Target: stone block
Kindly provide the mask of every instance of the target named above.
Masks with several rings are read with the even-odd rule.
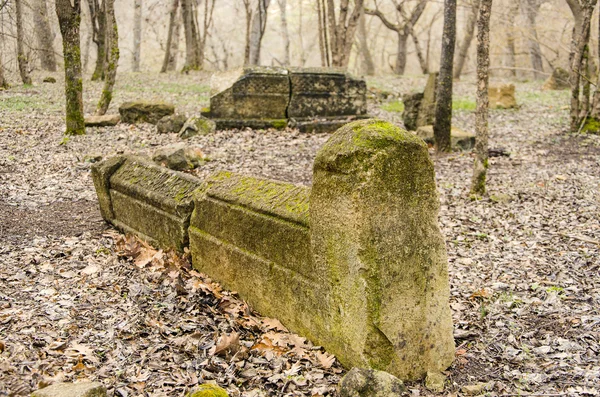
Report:
[[[173,170],[180,171],[190,170],[195,168],[204,162],[204,156],[199,148],[191,147],[183,142],[180,142],[162,147],[156,150],[152,158],[157,164],[165,166]]]
[[[164,117],[174,114],[176,108],[172,104],[148,102],[138,101],[140,102],[127,102],[122,104],[119,108],[119,112],[123,123],[133,124],[145,122],[152,124],[156,124]]]
[[[420,138],[388,123],[377,119],[350,123],[338,130],[319,151],[315,160],[313,183],[310,199],[310,222],[312,249],[316,268],[325,270],[331,290],[328,295],[328,334],[323,336],[322,344],[346,366],[368,367],[389,372],[403,380],[422,378],[428,371],[443,370],[452,363],[454,355],[453,330],[449,305],[449,289],[446,246],[437,221],[439,206],[433,167],[426,145]]]
[[[98,198],[101,215],[105,220],[110,222],[114,217],[110,195],[110,178],[115,171],[122,165],[126,158],[122,156],[116,156],[94,164],[91,167],[91,174]]]
[[[96,115],[90,116],[86,116],[84,122],[85,122],[85,126],[90,127],[97,127],[114,126],[119,123],[121,119],[120,115],[116,114],[108,114],[110,115],[94,116]]]
[[[501,84],[503,85],[489,86],[488,90],[489,100],[489,105],[490,109],[502,109],[517,108],[517,103],[515,97],[515,88],[514,84]]]
[[[398,397],[407,394],[407,390],[402,381],[387,372],[370,369],[358,368],[353,368],[343,377],[338,386],[338,393],[340,397]]]
[[[31,394],[31,397],[106,397],[106,390],[102,384],[98,382],[79,382],[77,383],[56,383],[36,391]]]
[[[424,94],[422,93],[414,93],[405,95],[403,99],[404,109],[403,114],[402,112],[403,123],[406,129],[410,131],[413,131],[417,129],[417,123],[419,115],[419,111]]]
[[[168,133],[179,133],[181,129],[187,120],[186,116],[182,114],[174,114],[172,115],[166,116],[160,119],[156,124],[157,128],[157,132],[161,134]]]
[[[542,89],[547,90],[563,90],[570,89],[569,76],[569,72],[563,68],[557,67],[548,78],[543,85]]]
[[[434,124],[435,116],[436,93],[437,87],[437,81],[438,73],[430,73],[423,93],[423,97],[420,104],[419,109],[417,120],[417,128],[421,126]]]
[[[471,132],[465,131],[453,126],[451,128],[451,145],[453,149],[470,150],[475,146],[476,134]],[[417,128],[416,135],[423,139],[427,143],[433,145],[434,143],[434,133],[432,124],[425,126],[421,126]]]
[[[190,138],[190,137],[198,135],[206,135],[212,133],[216,130],[216,124],[214,121],[207,118],[203,116],[192,116],[186,121],[179,132],[179,136],[184,139]]]

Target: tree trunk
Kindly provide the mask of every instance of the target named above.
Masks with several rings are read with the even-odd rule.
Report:
[[[185,38],[186,48],[186,60],[183,71],[194,70],[199,70],[200,66],[199,45],[199,39],[197,22],[195,16],[197,11],[196,9],[194,0],[182,0],[181,3]]]
[[[518,4],[517,0],[510,0],[511,2],[509,5],[508,15],[508,19],[510,27],[507,31],[506,36],[507,44],[507,68],[509,68],[509,72],[512,77],[516,77],[517,74],[516,69],[516,49],[515,45],[516,37],[516,30],[515,23],[518,13]]]
[[[475,28],[480,4],[480,0],[474,0],[469,14],[465,28],[465,35],[459,47],[459,50],[454,69],[454,78],[459,79],[462,73],[474,35]]]
[[[176,59],[178,47],[179,35],[179,21],[178,16],[179,4],[179,0],[173,0],[170,15],[167,39],[165,53],[161,69],[161,73],[164,73],[168,71],[172,71],[176,69]]]
[[[423,74],[428,74],[429,72],[427,59],[425,58],[421,49],[420,43],[418,38],[416,34],[415,35],[414,30],[411,29],[411,30],[410,34],[413,40],[413,43],[415,47],[415,51]]]
[[[101,0],[88,0],[89,4],[91,21],[93,32],[93,40],[97,47],[97,55],[95,68],[92,76],[91,81],[104,80],[105,76],[106,56],[106,14],[104,8],[105,7],[98,2]]]
[[[37,41],[39,49],[38,50],[42,69],[48,71],[53,72],[57,72],[57,65],[53,47],[53,34],[48,19],[48,12],[46,0],[33,0],[33,14]]]
[[[366,18],[364,14],[359,18],[358,33],[358,37],[359,47],[361,62],[361,68],[365,75],[375,75],[375,67],[373,59],[369,48],[368,37],[366,26]]]
[[[336,16],[334,0],[327,0],[326,14],[329,25],[329,44],[331,55],[331,66],[342,68],[347,68],[359,19],[364,11],[364,0],[355,0],[351,13],[350,10],[349,0],[340,0],[339,10],[337,14],[338,21],[335,20]]]
[[[490,56],[489,58],[490,36],[489,31],[491,8],[492,10],[492,0],[481,0],[477,28],[477,98],[475,126],[476,132],[475,156],[471,186],[471,194],[477,196],[483,196],[486,191],[486,181],[488,165],[488,112],[489,104],[488,89]]]
[[[404,75],[407,59],[407,42],[408,36],[398,32],[398,40],[397,49],[396,62],[394,66],[394,73],[400,75]]]
[[[90,26],[86,33],[84,50],[82,56],[82,71],[84,75],[87,73],[90,54],[91,45],[93,37],[93,30]],[[91,14],[90,6],[89,2],[85,2],[88,6],[88,12]],[[84,9],[82,7],[82,18],[84,13]]]
[[[116,76],[119,58],[120,54],[118,42],[118,29],[114,7],[114,0],[105,0],[106,14],[106,24],[108,29],[106,33],[107,42],[109,46],[110,55],[107,65],[105,82],[96,111],[96,115],[105,115],[112,99],[114,85],[116,80]]]
[[[298,7],[298,29],[299,51],[299,57],[300,59],[299,66],[303,67],[306,63],[306,53],[304,48],[303,35],[303,9],[302,2],[299,2]]]
[[[4,67],[2,61],[2,54],[0,50],[0,90],[7,89],[10,87],[7,80],[6,79],[4,73]]]
[[[319,37],[319,46],[321,58],[321,66],[326,67],[330,66],[329,57],[329,52],[327,48],[328,39],[327,38],[327,29],[324,0],[317,0],[318,31]]]
[[[65,73],[66,115],[66,135],[72,135],[85,134],[82,93],[83,89],[82,82],[80,48],[80,26],[81,0],[61,0],[56,0],[56,12],[58,17],[63,44],[64,65]],[[71,6],[71,1],[75,4]]]
[[[290,65],[290,38],[288,28],[286,10],[287,4],[287,0],[278,0],[280,11],[281,27],[281,31],[284,47],[284,52],[283,65]]]
[[[535,71],[533,73],[534,79],[541,79],[545,77],[543,73],[543,65],[542,54],[536,28],[536,20],[541,3],[537,0],[522,0],[522,8],[525,14],[525,18],[527,25],[529,50],[532,67]]]
[[[270,4],[270,0],[258,0],[258,4],[253,16],[249,40],[249,56],[248,65],[259,65],[260,63],[261,42],[266,28],[267,20],[267,11]]]
[[[17,31],[17,58],[20,76],[22,80],[23,84],[30,85],[32,84],[30,73],[29,64],[29,56],[25,53],[24,46],[24,42],[23,11],[23,0],[15,0],[16,25]]]
[[[141,43],[142,27],[142,0],[134,0],[134,16],[133,39],[133,55],[132,72],[140,72]]]
[[[243,0],[245,12],[246,22],[245,50],[244,53],[244,65],[248,65],[250,57],[250,41],[252,21],[252,15],[253,17],[252,11],[251,0]]]
[[[440,68],[437,84],[436,102],[435,109],[434,134],[435,149],[437,153],[451,151],[451,130],[452,108],[453,72],[455,42],[456,40],[456,0],[445,0],[444,11],[444,24],[442,38],[442,44]]]

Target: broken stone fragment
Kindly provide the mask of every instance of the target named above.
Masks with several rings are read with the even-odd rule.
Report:
[[[456,127],[451,127],[451,144],[452,148],[456,148],[464,150],[472,149],[475,145],[476,134],[470,132],[464,131]],[[423,139],[427,143],[433,145],[434,143],[434,133],[432,124],[430,125],[417,127],[416,135]]]
[[[341,397],[387,397],[398,396],[406,394],[406,388],[401,380],[387,372],[370,369],[355,368],[351,370],[343,377],[338,386],[338,392]]]
[[[517,103],[515,97],[515,88],[514,84],[504,84],[496,86],[491,86],[488,88],[489,102],[489,109],[508,109],[517,107]]]
[[[99,116],[93,115],[85,117],[85,127],[97,127],[114,126],[118,124],[121,120],[120,115],[116,114],[110,114],[108,115],[103,115]]]
[[[190,137],[198,135],[206,135],[211,133],[216,130],[216,126],[215,122],[209,119],[202,116],[192,116],[185,122],[179,133],[179,136],[184,139],[190,138]]]
[[[153,156],[153,161],[174,170],[180,171],[194,169],[204,161],[204,157],[199,148],[191,147],[184,143],[180,142],[163,147],[157,150]]]
[[[77,383],[56,383],[32,393],[31,397],[106,397],[106,390],[102,384],[98,382],[81,382]]]
[[[160,119],[157,124],[157,132],[161,134],[168,133],[177,133],[181,130],[185,123],[187,119],[186,115],[180,114],[174,114],[172,115],[166,116]]]
[[[216,385],[207,383],[208,384],[203,384],[188,394],[187,397],[229,397],[228,393],[222,388]]]
[[[119,112],[124,123],[135,124],[144,122],[152,124],[157,124],[159,120],[166,116],[174,114],[175,110],[175,105],[157,102],[155,103],[138,101],[140,102],[127,102],[122,104],[119,108]]]
[[[419,113],[419,109],[423,98],[423,93],[414,93],[403,96],[404,110],[402,116],[404,125],[407,130],[412,131],[417,130],[417,121]]]
[[[444,384],[447,377],[438,371],[428,371],[426,376],[425,383],[426,388],[434,392],[441,393],[444,389]]]
[[[488,383],[482,382],[478,382],[478,383],[462,386],[461,390],[464,394],[474,396],[482,394],[485,390],[490,389],[493,384],[492,385],[488,385]]]

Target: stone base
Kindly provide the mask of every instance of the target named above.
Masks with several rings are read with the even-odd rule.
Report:
[[[475,144],[476,135],[473,133],[461,130],[455,127],[451,127],[451,147],[454,149],[469,150],[473,148]],[[433,126],[430,125],[419,127],[415,133],[427,143],[433,145],[434,143],[434,137]]]
[[[367,119],[372,117],[369,115],[355,115],[353,116],[331,117],[322,118],[284,119],[213,119],[216,125],[217,130],[236,129],[242,129],[246,128],[257,129],[275,129],[282,130],[286,128],[297,128],[300,132],[307,133],[327,133],[334,132],[342,126],[350,122],[361,119]]]

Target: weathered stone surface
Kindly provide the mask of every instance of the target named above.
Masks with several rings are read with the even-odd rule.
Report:
[[[46,76],[43,80],[44,83],[49,83],[53,84],[57,82],[56,78],[49,76],[47,78]]]
[[[342,70],[327,68],[290,68],[290,74],[291,94],[288,111],[288,117],[298,119],[318,117],[346,116],[351,115],[363,115],[367,113],[366,90],[366,84],[364,80],[357,80]]]
[[[436,371],[428,371],[426,376],[425,383],[426,388],[434,392],[440,393],[443,392],[446,379],[445,375],[440,372]]]
[[[94,115],[86,116],[84,122],[85,122],[85,126],[90,127],[95,127],[114,126],[118,124],[121,120],[120,115],[116,114],[107,114],[109,115],[96,116]]]
[[[404,110],[402,114],[403,122],[406,129],[410,131],[413,131],[417,129],[417,123],[419,111],[424,94],[422,93],[413,93],[404,96],[403,100],[404,106]]]
[[[121,116],[122,122],[132,124],[144,122],[152,124],[157,124],[159,120],[166,116],[174,114],[175,108],[173,104],[159,103],[145,102],[139,101],[141,102],[127,102],[122,104],[119,108],[119,112]]]
[[[517,103],[515,97],[515,88],[514,84],[501,84],[503,85],[491,86],[488,88],[489,100],[489,107],[492,109],[506,109],[513,108],[517,107]]]
[[[168,133],[176,133],[180,132],[180,131],[187,120],[186,116],[182,114],[175,114],[167,116],[160,119],[156,124],[157,128],[157,132],[161,134]]]
[[[98,382],[81,382],[77,383],[56,383],[34,392],[30,397],[106,397],[106,390],[102,384]]]
[[[216,385],[212,384],[202,384],[189,393],[188,393],[187,397],[229,397],[228,393],[222,388]]]
[[[451,144],[452,148],[466,150],[472,149],[475,145],[476,134],[471,132],[465,131],[453,126],[452,125],[451,132]],[[434,133],[432,124],[425,126],[421,126],[417,128],[416,135],[423,139],[427,143],[433,145],[434,143]]]
[[[449,289],[446,247],[437,222],[439,207],[433,167],[426,145],[420,138],[388,123],[377,119],[350,123],[338,130],[317,154],[310,200],[310,217],[311,239],[316,269],[324,269],[332,289],[328,297],[328,332],[322,344],[346,366],[363,366],[387,371],[402,379],[423,378],[428,371],[442,371],[450,365],[454,356],[453,330],[449,305]]]
[[[198,148],[191,147],[185,143],[179,142],[157,149],[152,158],[156,163],[177,171],[181,171],[193,169],[204,162],[204,157],[200,149]]]
[[[208,118],[201,116],[192,116],[186,121],[179,132],[179,136],[184,139],[186,139],[196,135],[206,135],[212,133],[216,130],[216,123]]]
[[[343,377],[338,386],[338,392],[341,397],[398,397],[407,394],[407,390],[402,381],[396,377],[386,372],[369,369],[356,368],[353,368]]]
[[[421,126],[434,124],[435,116],[436,91],[437,87],[437,81],[438,73],[430,73],[427,82],[419,108],[419,111],[417,119],[417,128]]]
[[[569,72],[562,68],[557,67],[544,83],[542,89],[547,90],[565,90],[570,88],[569,79]]]
[[[126,158],[122,156],[116,156],[94,164],[91,167],[91,174],[99,202],[100,211],[103,218],[107,221],[111,221],[114,217],[110,195],[110,178],[115,171],[122,165]]]

